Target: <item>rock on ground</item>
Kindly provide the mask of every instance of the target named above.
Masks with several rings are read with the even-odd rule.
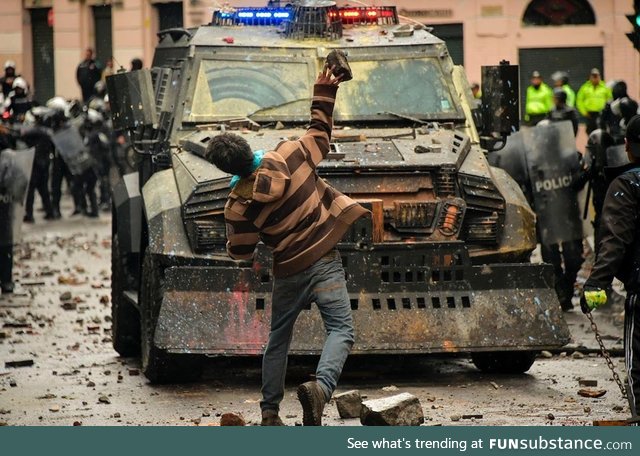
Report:
[[[359,418],[361,414],[362,406],[362,398],[360,392],[357,390],[352,390],[335,395],[334,398],[337,408],[340,417],[344,419]]]
[[[363,425],[376,426],[417,426],[424,423],[424,416],[421,404],[417,397],[409,393],[403,393],[389,397],[366,401],[362,405],[361,422]]]

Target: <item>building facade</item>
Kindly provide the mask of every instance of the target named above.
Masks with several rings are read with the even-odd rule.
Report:
[[[624,34],[631,31],[631,25],[625,16],[633,12],[633,0],[372,0],[365,3],[381,5],[396,5],[400,14],[408,20],[432,26],[434,33],[447,41],[454,61],[464,65],[470,81],[480,81],[481,66],[507,60],[521,65],[521,83],[526,87],[531,72],[538,69],[547,80],[552,72],[559,70],[567,71],[575,90],[587,79],[590,68],[599,67],[605,79],[624,79],[628,83],[630,95],[637,97],[640,93],[640,56]],[[0,62],[10,59],[17,62],[18,70],[30,83],[38,100],[42,101],[54,95],[78,99],[80,92],[75,80],[75,70],[87,47],[95,48],[98,61],[102,63],[113,56],[115,67],[129,68],[131,59],[140,58],[146,64],[151,63],[157,30],[173,27],[190,27],[208,23],[218,1],[210,0],[2,0],[0,19]],[[230,4],[237,6],[259,6],[267,1],[243,0],[229,0]]]

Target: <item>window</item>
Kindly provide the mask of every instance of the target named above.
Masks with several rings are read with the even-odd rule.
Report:
[[[592,25],[596,23],[595,14],[591,6],[587,0],[533,0],[529,4],[525,11],[522,21],[524,26],[549,26],[572,25]]]

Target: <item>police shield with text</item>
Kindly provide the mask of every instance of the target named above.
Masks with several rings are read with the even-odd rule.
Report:
[[[582,262],[582,241],[583,235],[576,190],[573,183],[580,166],[576,148],[572,123],[569,121],[551,122],[544,122],[534,127],[524,127],[518,132],[510,136],[504,149],[491,155],[490,162],[494,165],[505,169],[522,187],[536,213],[538,239],[541,244],[543,260],[554,265],[555,286],[562,308],[567,311],[572,308],[573,285]]]

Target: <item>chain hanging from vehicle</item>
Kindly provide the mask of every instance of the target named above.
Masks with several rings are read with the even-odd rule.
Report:
[[[626,389],[621,380],[614,366],[608,351],[605,346],[603,342],[602,338],[598,330],[597,326],[591,313],[586,313],[587,318],[589,319],[591,328],[593,331],[597,342],[598,342],[602,356],[604,357],[608,367],[612,374],[614,380],[617,384],[623,397],[623,398],[627,398],[627,394]]]

